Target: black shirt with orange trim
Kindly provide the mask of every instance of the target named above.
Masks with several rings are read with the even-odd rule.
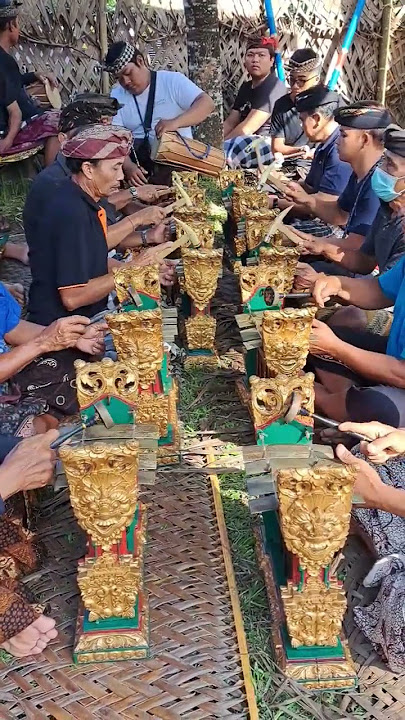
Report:
[[[92,279],[106,275],[108,271],[108,250],[105,232],[106,223],[105,210],[69,178],[58,185],[58,193],[52,194],[51,202],[46,211],[47,222],[42,224],[41,233],[32,238],[29,245],[32,277],[28,306],[29,320],[40,324],[47,325],[61,317],[78,314],[90,317],[107,308],[108,296],[98,301],[70,312],[63,305],[59,291],[63,288],[85,285]]]

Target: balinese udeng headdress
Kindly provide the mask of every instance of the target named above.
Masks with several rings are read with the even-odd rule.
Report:
[[[295,51],[290,58],[285,64],[285,69],[289,72],[295,73],[297,72],[308,73],[320,70],[321,65],[321,61],[318,55],[316,55],[310,48],[303,48]],[[313,55],[309,57],[308,55]]]
[[[252,38],[248,41],[247,50],[254,48],[265,48],[276,52],[278,45],[276,37],[260,36],[261,37]]]
[[[116,59],[111,62],[106,62],[106,58],[102,64],[102,69],[111,74],[116,75],[131,61],[134,55],[137,51],[136,48],[129,43],[124,41],[122,49],[119,55]]]
[[[19,9],[22,4],[16,0],[0,0],[0,18],[12,18],[16,17],[19,13]]]
[[[367,130],[376,129],[384,129],[388,127],[392,121],[389,111],[384,107],[373,101],[359,101],[335,111],[335,120],[339,125],[350,128]]]
[[[404,158],[405,158],[405,130],[398,126],[393,124],[388,126],[385,132],[384,139],[384,144],[386,149],[391,152]]]
[[[65,141],[61,147],[61,151],[64,156],[70,158],[75,158],[83,160],[99,160],[124,158],[128,155],[132,145],[132,133],[126,129],[115,126],[97,125],[93,125],[80,130],[71,138]]]

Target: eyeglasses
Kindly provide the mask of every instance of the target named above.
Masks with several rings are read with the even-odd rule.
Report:
[[[289,81],[290,87],[294,86],[294,85],[301,88],[305,86],[307,83],[313,79],[317,79],[318,75],[311,76],[306,78],[300,77],[296,77],[292,72],[289,76]]]

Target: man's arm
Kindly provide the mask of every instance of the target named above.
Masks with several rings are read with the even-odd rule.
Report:
[[[335,336],[335,343],[332,349],[332,356],[363,377],[378,383],[400,388],[405,388],[405,361],[391,356],[365,350],[353,346],[341,340]]]
[[[327,259],[340,265],[349,271],[366,275],[371,273],[376,266],[377,262],[375,256],[367,255],[357,248],[347,249],[343,242],[341,245],[325,242],[323,249],[321,254]]]
[[[340,208],[337,196],[322,193],[308,194],[303,187],[297,183],[289,183],[286,190],[287,198],[301,207],[306,209],[307,213],[319,218],[325,222],[334,225],[344,226],[347,222],[350,214]]]
[[[224,122],[223,130],[224,132],[224,140],[227,140],[229,135],[233,130],[240,122],[240,114],[239,110],[232,109],[230,113]]]
[[[274,155],[277,151],[285,156],[301,153],[304,154],[304,149],[300,147],[291,146],[286,144],[284,137],[272,137],[272,151]]]
[[[393,297],[390,297],[384,293],[380,285],[379,279],[374,277],[360,278],[341,277],[320,275],[316,281],[313,290],[313,295],[316,302],[320,307],[324,307],[325,302],[336,296],[342,299],[345,304],[354,305],[365,310],[374,309],[379,309],[391,307],[393,303]]]
[[[215,109],[215,104],[208,94],[202,93],[194,100],[189,109],[186,110],[178,116],[170,120],[161,119],[155,128],[156,137],[160,138],[164,131],[175,131],[181,128],[197,126],[205,120]]]
[[[112,275],[108,274],[103,276],[89,280],[86,284],[72,287],[59,288],[60,297],[65,308],[70,312],[74,311],[78,308],[87,306],[102,299],[115,289],[114,280]]]
[[[21,110],[16,100],[7,106],[8,118],[8,128],[6,136],[2,139],[0,139],[0,153],[10,149],[21,127],[21,123],[22,117]]]
[[[255,134],[258,129],[263,126],[270,116],[270,113],[257,109],[252,109],[244,120],[237,125],[231,132],[227,134],[227,140],[240,136],[246,136]]]

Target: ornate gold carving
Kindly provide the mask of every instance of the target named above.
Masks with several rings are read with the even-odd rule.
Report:
[[[198,184],[198,172],[192,171],[181,171],[176,173],[184,187],[189,188],[196,187]]]
[[[280,289],[273,284],[275,277],[273,269],[269,265],[261,264],[242,267],[239,273],[241,292],[242,302],[243,304],[249,301],[257,290],[261,287],[271,286],[278,290]]]
[[[273,272],[273,279],[269,284],[280,292],[287,293],[291,292],[293,286],[298,260],[300,256],[300,248],[296,248],[274,247],[270,248],[262,247],[259,252],[260,264],[264,264],[270,266]]]
[[[235,252],[236,256],[237,257],[241,257],[246,251],[246,239],[245,235],[240,235],[242,236],[238,236],[234,237]]]
[[[356,686],[356,670],[347,647],[343,644],[345,659],[325,662],[295,663],[288,663],[286,669],[286,675],[303,685],[309,690],[314,689],[335,689],[352,688]]]
[[[205,190],[196,186],[184,186],[184,189],[186,189],[187,194],[192,202],[194,208],[198,208],[204,206],[205,202]],[[181,200],[183,196],[176,188],[176,199]]]
[[[302,397],[302,407],[310,413],[314,413],[314,376],[311,372],[300,376],[290,377],[283,375],[279,375],[275,378],[271,379],[264,379],[254,376],[250,377],[251,393],[251,403],[255,427],[260,428],[265,427],[279,418],[283,416],[288,408],[287,404],[293,392],[296,391],[300,393]],[[313,425],[313,419],[298,414],[296,419],[302,422],[308,426]]]
[[[217,287],[218,279],[222,266],[223,249],[216,250],[202,249],[198,250],[186,248],[182,248],[182,254],[186,293],[192,298],[198,310],[203,310],[214,295]]]
[[[59,451],[69,486],[71,503],[79,524],[91,537],[94,543],[108,550],[111,545],[119,541],[122,533],[132,520],[135,512],[138,492],[137,474],[138,468],[138,443],[134,441],[118,442],[113,445],[101,442],[91,443],[76,447],[62,446]]]
[[[242,170],[222,170],[219,175],[218,179],[218,183],[221,190],[225,190],[232,184],[236,187],[244,188],[244,174]]]
[[[194,222],[203,222],[207,220],[208,216],[208,206],[204,205],[205,206],[193,207],[184,206],[175,210],[175,216],[187,224],[193,226]]]
[[[89,652],[109,650],[113,650],[116,648],[133,648],[139,645],[146,644],[146,639],[140,632],[127,632],[126,634],[122,633],[110,634],[104,633],[100,633],[100,635],[82,636],[75,648],[75,652]]]
[[[312,577],[317,577],[321,569],[330,564],[336,552],[343,547],[349,529],[352,495],[355,473],[352,467],[333,461],[314,464],[312,467],[280,469],[277,472],[277,491],[279,503],[280,524],[284,540],[288,550],[299,557],[300,566]]]
[[[317,310],[316,306],[299,309],[288,308],[278,311],[264,311],[261,330],[264,353],[267,367],[272,377],[282,374],[290,376],[295,375],[305,366],[309,347],[309,340],[312,322]]]
[[[114,651],[114,650],[102,652],[88,653],[79,654],[77,657],[77,664],[106,662],[110,661],[133,660],[142,659],[148,656],[148,651],[146,648],[139,650],[132,650]]]
[[[187,356],[185,363],[185,368],[192,367],[198,367],[202,368],[211,369],[218,368],[218,357],[214,354],[212,355],[195,355]]]
[[[135,616],[134,609],[141,579],[141,571],[137,560],[131,555],[123,555],[118,558],[110,553],[105,553],[97,558],[86,558],[83,564],[79,566],[77,579],[84,605],[89,612],[89,621],[95,621],[112,617],[120,617],[131,618]]]
[[[347,605],[344,591],[336,579],[330,580],[329,587],[317,577],[310,577],[301,591],[289,581],[286,587],[281,588],[281,594],[284,605],[289,635],[293,647],[306,646],[337,646],[341,631],[343,618]]]
[[[189,318],[185,323],[187,339],[187,343],[189,350],[202,349],[214,350],[216,326],[216,321],[212,316],[200,314]]]
[[[264,210],[248,210],[246,213],[246,237],[248,250],[253,250],[259,246],[264,240],[275,217],[279,214],[279,210],[266,209]]]
[[[196,234],[200,243],[201,247],[209,249],[213,248],[215,236],[214,224],[210,220],[199,221],[201,220],[196,220],[192,222],[192,229]],[[183,228],[179,224],[177,227],[177,235],[180,239],[186,234]]]
[[[78,401],[80,408],[86,408],[100,400],[106,397],[115,397],[130,405],[134,406],[138,397],[139,376],[136,358],[122,362],[115,362],[109,358],[104,358],[99,362],[86,362],[82,360],[75,361],[77,393]]]
[[[161,292],[159,278],[159,269],[158,265],[149,265],[142,267],[128,266],[113,269],[115,287],[118,299],[121,303],[132,299],[127,293],[127,289],[130,285],[139,293],[144,293],[156,299],[160,299]]]
[[[240,188],[238,187],[234,189],[232,197],[232,205],[234,218],[237,222],[246,217],[246,213],[253,210],[267,210],[269,205],[267,193],[246,187]]]
[[[160,395],[145,393],[141,393],[137,402],[136,415],[136,422],[140,424],[149,424],[156,425],[159,430],[159,436],[163,437],[167,435],[168,427],[169,399],[169,395],[159,394]]]
[[[150,310],[125,312],[107,315],[106,320],[109,326],[118,355],[119,359],[124,361],[136,357],[138,361],[139,381],[141,388],[148,388],[156,379],[156,373],[161,369],[163,358],[163,346],[162,313],[160,309]]]

